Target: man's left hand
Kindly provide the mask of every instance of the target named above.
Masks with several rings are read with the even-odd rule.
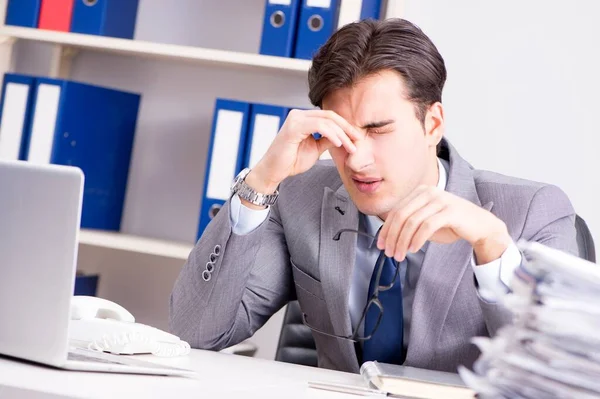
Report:
[[[486,264],[499,258],[506,249],[512,240],[507,230],[505,223],[490,212],[478,206],[467,200],[435,187],[429,186],[420,186],[388,214],[379,236],[377,245],[380,250],[384,249],[387,256],[392,256],[398,261],[403,261],[408,251],[415,253],[429,240],[438,243],[452,243],[460,239],[467,240],[475,252],[476,264]]]

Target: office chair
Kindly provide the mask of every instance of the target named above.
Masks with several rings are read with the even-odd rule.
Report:
[[[576,229],[577,233],[577,243],[579,250],[579,256],[582,258],[595,263],[596,262],[595,249],[593,238],[589,229],[587,225],[583,219],[578,215],[576,215],[575,224]]]
[[[313,366],[317,367],[317,356],[315,344],[310,329],[302,323],[300,307],[297,300],[289,303],[284,316],[283,324],[276,354],[276,360],[291,363]],[[590,231],[584,220],[577,214],[575,221],[576,232],[577,234],[576,238],[580,257],[592,262],[596,262],[594,242]]]
[[[275,360],[285,362],[317,367],[317,355],[315,343],[309,328],[302,323],[302,316],[298,301],[293,301],[288,303],[284,316],[283,324],[277,348]]]

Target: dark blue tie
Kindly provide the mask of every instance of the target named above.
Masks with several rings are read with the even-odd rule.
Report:
[[[403,350],[403,309],[402,290],[399,273],[393,286],[387,291],[379,291],[379,299],[383,308],[383,315],[380,324],[371,339],[364,341],[363,348],[363,361],[370,361],[375,360],[386,363],[397,364],[402,364],[404,359]],[[386,256],[382,250],[379,257],[371,278],[367,300],[371,298],[375,287],[379,260],[383,256],[385,260],[382,270],[379,286],[387,286],[391,284],[396,271],[394,261]],[[365,317],[365,335],[370,334],[377,322],[380,311],[376,305],[371,305]]]

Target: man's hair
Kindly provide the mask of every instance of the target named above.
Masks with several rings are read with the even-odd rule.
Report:
[[[414,103],[417,118],[423,123],[428,107],[435,102],[441,102],[442,92],[446,77],[446,69],[443,59],[430,39],[418,27],[406,20],[400,19],[373,20],[369,19],[344,26],[334,33],[326,43],[315,54],[308,74],[309,98],[313,105],[321,108],[323,99],[333,91],[341,88],[350,87],[362,78],[381,71],[390,70],[398,72],[402,77],[406,86],[408,99]]]

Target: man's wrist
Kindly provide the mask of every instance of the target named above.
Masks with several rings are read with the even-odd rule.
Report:
[[[265,194],[273,194],[277,189],[280,183],[272,181],[267,175],[263,173],[259,166],[258,166],[249,172],[245,179],[246,184],[251,187],[258,192]]]
[[[262,194],[272,194],[276,191],[279,184],[271,181],[268,178],[264,177],[260,169],[254,169],[249,172],[244,181],[250,187],[254,190]],[[251,209],[257,210],[261,210],[266,208],[266,206],[260,206],[240,198],[243,205]]]
[[[512,240],[505,226],[504,228],[472,244],[473,250],[475,254],[475,260],[477,265],[483,265],[499,259],[509,246]]]

